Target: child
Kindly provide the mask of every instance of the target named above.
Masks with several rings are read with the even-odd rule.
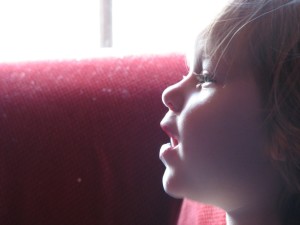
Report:
[[[242,225],[246,224],[257,225],[281,225],[300,224],[300,0],[234,0],[228,4],[217,18],[198,36],[193,59],[190,63],[190,72],[182,80],[163,91],[163,103],[170,109],[160,124],[162,128],[170,137],[171,143],[161,146],[160,157],[166,168],[163,178],[163,185],[166,192],[172,196],[179,198],[186,198],[219,207],[226,211],[226,221],[228,225]]]

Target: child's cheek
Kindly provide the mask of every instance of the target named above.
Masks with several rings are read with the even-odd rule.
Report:
[[[221,120],[216,120],[214,113],[221,110],[218,109],[219,104],[218,99],[218,94],[216,90],[212,89],[203,89],[201,93],[195,94],[191,96],[180,116],[178,120],[179,130],[182,142],[182,155],[183,159],[190,160],[197,160],[197,158],[210,157],[204,153],[209,150],[210,142],[216,143],[216,137],[215,133],[218,128],[219,122],[223,120],[223,118],[218,118]],[[222,116],[222,112],[220,115]]]

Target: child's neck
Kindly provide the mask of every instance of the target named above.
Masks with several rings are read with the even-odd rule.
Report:
[[[262,204],[251,207],[245,207],[231,211],[226,213],[226,224],[229,225],[278,225],[282,225],[280,221],[280,214],[278,211],[271,202],[267,204]]]

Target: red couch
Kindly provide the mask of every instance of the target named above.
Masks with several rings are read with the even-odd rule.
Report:
[[[160,129],[159,123],[167,109],[161,104],[161,94],[164,88],[178,80],[187,70],[183,55],[169,54],[171,55],[110,57],[80,60],[46,61],[14,63],[0,63],[0,224],[4,225],[76,225],[132,225],[136,224],[159,225],[176,224],[180,214],[179,224],[225,224],[223,211],[186,201],[180,213],[181,201],[171,198],[163,192],[161,181],[164,167],[158,158],[159,147],[169,139]]]

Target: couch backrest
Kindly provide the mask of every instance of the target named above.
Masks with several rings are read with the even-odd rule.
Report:
[[[159,123],[166,111],[161,102],[161,93],[165,87],[179,79],[187,70],[183,55],[166,55],[164,56],[151,56],[111,57],[87,60],[74,60],[0,64],[0,224],[47,224],[51,225],[68,224],[88,225],[103,224],[150,224],[174,224],[181,202],[168,197],[162,189],[161,180],[164,168],[158,157],[159,146],[168,140],[159,127]]]

